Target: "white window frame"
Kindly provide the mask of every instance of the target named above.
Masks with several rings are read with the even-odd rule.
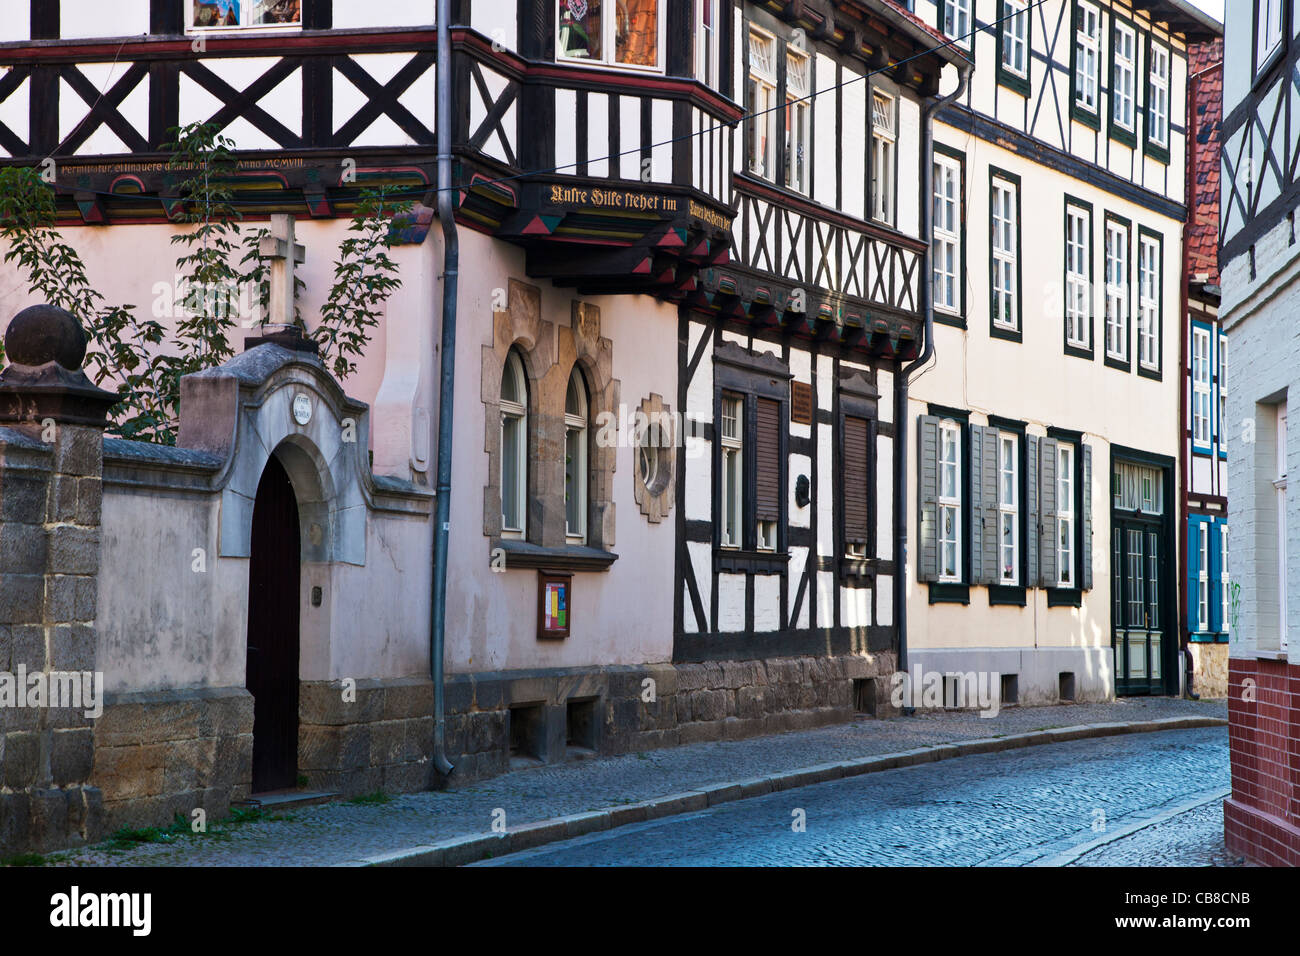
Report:
[[[873,218],[890,225],[894,223],[894,200],[897,152],[896,142],[897,120],[896,97],[879,90],[873,90],[871,103],[872,131],[871,173],[872,181],[871,201]]]
[[[1225,437],[1227,404],[1227,377],[1226,354],[1228,342],[1226,335],[1219,334],[1217,338],[1218,349],[1217,360],[1218,375],[1216,385],[1218,393],[1218,426],[1217,430],[1218,444],[1220,450],[1225,450],[1227,442]]]
[[[510,351],[503,372],[503,382],[506,375],[515,378],[516,394],[525,397],[522,403],[500,397],[501,429],[499,478],[502,507],[502,537],[523,539],[527,526],[528,427],[527,393],[527,379],[522,360],[516,352]],[[506,458],[513,454],[517,462],[515,486],[510,487],[507,482]],[[509,500],[513,502],[518,518],[517,525],[508,524],[506,504]],[[507,439],[507,420],[516,420],[519,424],[513,443]]]
[[[1255,52],[1255,70],[1258,71],[1269,62],[1272,55],[1283,41],[1283,5],[1286,0],[1259,0],[1258,7],[1255,13],[1256,19]]]
[[[776,180],[777,98],[778,86],[776,68],[779,45],[775,36],[757,28],[750,27],[747,38],[750,50],[746,93],[748,117],[749,139],[746,169],[749,174],[772,182]],[[771,52],[766,62],[754,55],[761,46]]]
[[[558,8],[565,0],[554,0],[557,15],[555,35],[555,56],[557,62],[569,65],[657,73],[665,73],[665,55],[667,7],[667,0],[658,0],[656,8],[657,33],[656,46],[656,64],[650,65],[621,63],[616,61],[617,7],[615,0],[602,0],[601,33],[601,59],[565,55],[562,40],[562,30],[559,26]]]
[[[571,373],[569,388],[574,389],[578,400],[577,411],[569,409],[568,394],[566,390],[565,425],[566,484],[565,491],[565,509],[566,537],[570,543],[585,543],[588,490],[587,442],[588,432],[589,401],[585,384],[581,374],[576,367]],[[576,498],[576,526],[569,522],[569,505],[571,492]],[[571,491],[567,484],[570,473],[576,476],[576,488]],[[568,458],[572,455],[578,459],[571,469]]]
[[[793,46],[786,46],[786,96],[783,120],[785,131],[785,185],[789,188],[806,195],[809,187],[808,175],[812,161],[811,122],[811,107],[812,59],[810,54]],[[802,81],[794,64],[801,61],[803,65]],[[802,164],[798,163],[799,150],[803,155]]]
[[[1209,549],[1209,523],[1201,520],[1198,524],[1198,551],[1199,559],[1197,589],[1197,631],[1202,632],[1208,631],[1209,621],[1209,585],[1208,581]]]
[[[991,182],[990,197],[990,211],[993,272],[993,325],[1012,331],[1019,331],[1018,274],[1018,189],[1013,182],[994,176]]]
[[[1127,361],[1129,353],[1129,237],[1129,227],[1115,221],[1106,221],[1105,265],[1106,271],[1106,356],[1122,361]]]
[[[719,18],[724,14],[720,0],[695,0],[696,46],[695,77],[707,86],[715,90],[719,87],[720,73]]]
[[[1058,539],[1053,546],[1057,548],[1057,586],[1067,588],[1080,588],[1075,567],[1074,542],[1075,503],[1074,496],[1074,461],[1075,447],[1073,443],[1058,442],[1057,486]]]
[[[720,466],[720,515],[719,540],[722,548],[743,548],[744,503],[744,431],[745,401],[742,396],[724,392],[721,399],[720,427],[719,431],[721,447]],[[733,457],[735,464],[734,472],[729,472],[728,463]],[[730,473],[732,480],[727,480]]]
[[[299,8],[299,19],[298,23],[282,24],[253,24],[244,22],[247,16],[251,16],[259,0],[234,0],[240,11],[240,24],[220,26],[194,26],[197,9],[199,5],[198,0],[185,0],[186,22],[185,32],[194,34],[225,33],[269,32],[274,33],[297,32],[302,30],[302,3]]]
[[[942,32],[960,46],[967,50],[971,48],[973,32],[971,24],[971,7],[973,0],[942,0],[944,21],[942,25]]]
[[[1150,370],[1160,369],[1159,340],[1160,297],[1161,291],[1161,261],[1162,243],[1153,237],[1139,235],[1138,287],[1138,323],[1139,365]]]
[[[999,432],[997,461],[998,483],[998,525],[997,530],[998,584],[1014,586],[1019,583],[1019,448],[1018,437],[1015,433]],[[1004,543],[1004,532],[1009,528],[1011,535],[1011,543],[1009,547]],[[1010,456],[1010,467],[1008,468],[1008,452]]]
[[[1075,32],[1075,83],[1074,104],[1085,111],[1096,115],[1099,111],[1099,82],[1101,58],[1101,15],[1098,6],[1087,2],[1078,2],[1081,25]]]
[[[960,315],[962,302],[961,235],[962,197],[961,193],[962,165],[957,159],[935,152],[933,164],[933,230],[932,247],[934,306],[938,311]]]
[[[1092,294],[1090,270],[1091,258],[1091,213],[1088,209],[1066,202],[1066,339],[1070,345],[1084,349],[1089,348],[1092,317]]]
[[[1192,332],[1192,419],[1193,427],[1192,434],[1193,444],[1207,449],[1211,447],[1212,432],[1211,421],[1211,373],[1210,369],[1211,335],[1208,329],[1193,325]]]
[[[1003,7],[1001,66],[1003,70],[1022,78],[1027,78],[1029,71],[1029,17],[1027,0],[1002,0]]]
[[[1112,45],[1112,63],[1111,114],[1113,124],[1128,132],[1135,132],[1136,101],[1135,86],[1137,55],[1137,36],[1134,27],[1116,21],[1113,25],[1115,41]],[[1128,48],[1127,57],[1121,53],[1126,43]]]
[[[1170,54],[1168,49],[1161,44],[1153,41],[1149,47],[1151,61],[1148,66],[1150,88],[1147,102],[1148,136],[1151,141],[1162,147],[1167,147],[1169,142],[1169,100]]]
[[[938,578],[940,582],[960,582],[963,576],[962,555],[962,432],[960,424],[946,420],[940,423],[937,476],[938,510],[937,544]],[[951,512],[953,532],[951,536],[944,536],[944,518],[946,512]],[[953,555],[953,573],[945,573],[945,551],[950,548]],[[946,484],[944,480],[946,470],[952,474],[951,488],[954,492],[950,495],[943,494]]]
[[[1287,598],[1288,559],[1287,532],[1287,482],[1288,462],[1287,425],[1288,405],[1284,403],[1277,406],[1276,455],[1275,501],[1277,512],[1277,543],[1278,559],[1276,569],[1276,584],[1278,596],[1278,628],[1279,650],[1286,651],[1289,644]]]
[[[1225,523],[1220,526],[1220,551],[1221,631],[1226,634],[1230,632],[1231,627],[1230,612],[1230,577],[1228,567],[1229,551],[1228,538],[1229,526]]]

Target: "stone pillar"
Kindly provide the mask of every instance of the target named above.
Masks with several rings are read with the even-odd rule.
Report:
[[[71,314],[50,306],[33,306],[16,315],[5,333],[5,349],[11,364],[0,371],[0,854],[57,848],[101,837],[102,803],[98,789],[87,785],[94,759],[93,721],[85,690],[102,705],[102,677],[96,678],[95,614],[98,585],[103,433],[107,412],[118,396],[94,387],[81,369],[87,336]]]

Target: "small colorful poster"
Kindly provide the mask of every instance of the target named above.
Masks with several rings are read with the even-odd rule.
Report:
[[[566,606],[567,592],[567,587],[564,583],[552,582],[546,585],[546,617],[544,626],[546,630],[564,630],[567,625],[567,610]]]
[[[235,26],[240,25],[240,0],[196,0],[194,7],[194,14],[193,25],[197,27],[212,27]]]

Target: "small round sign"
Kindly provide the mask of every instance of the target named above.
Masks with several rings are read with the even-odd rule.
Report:
[[[292,405],[292,413],[295,421],[300,425],[305,425],[310,422],[312,415],[312,404],[308,395],[301,393],[295,396]]]

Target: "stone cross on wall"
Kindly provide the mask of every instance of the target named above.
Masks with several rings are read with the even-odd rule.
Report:
[[[305,247],[295,241],[295,218],[288,214],[272,214],[270,235],[261,239],[259,251],[262,256],[270,259],[269,274],[269,308],[263,322],[264,326],[286,328],[294,326],[295,322],[294,294],[295,290],[295,265],[305,262]]]

